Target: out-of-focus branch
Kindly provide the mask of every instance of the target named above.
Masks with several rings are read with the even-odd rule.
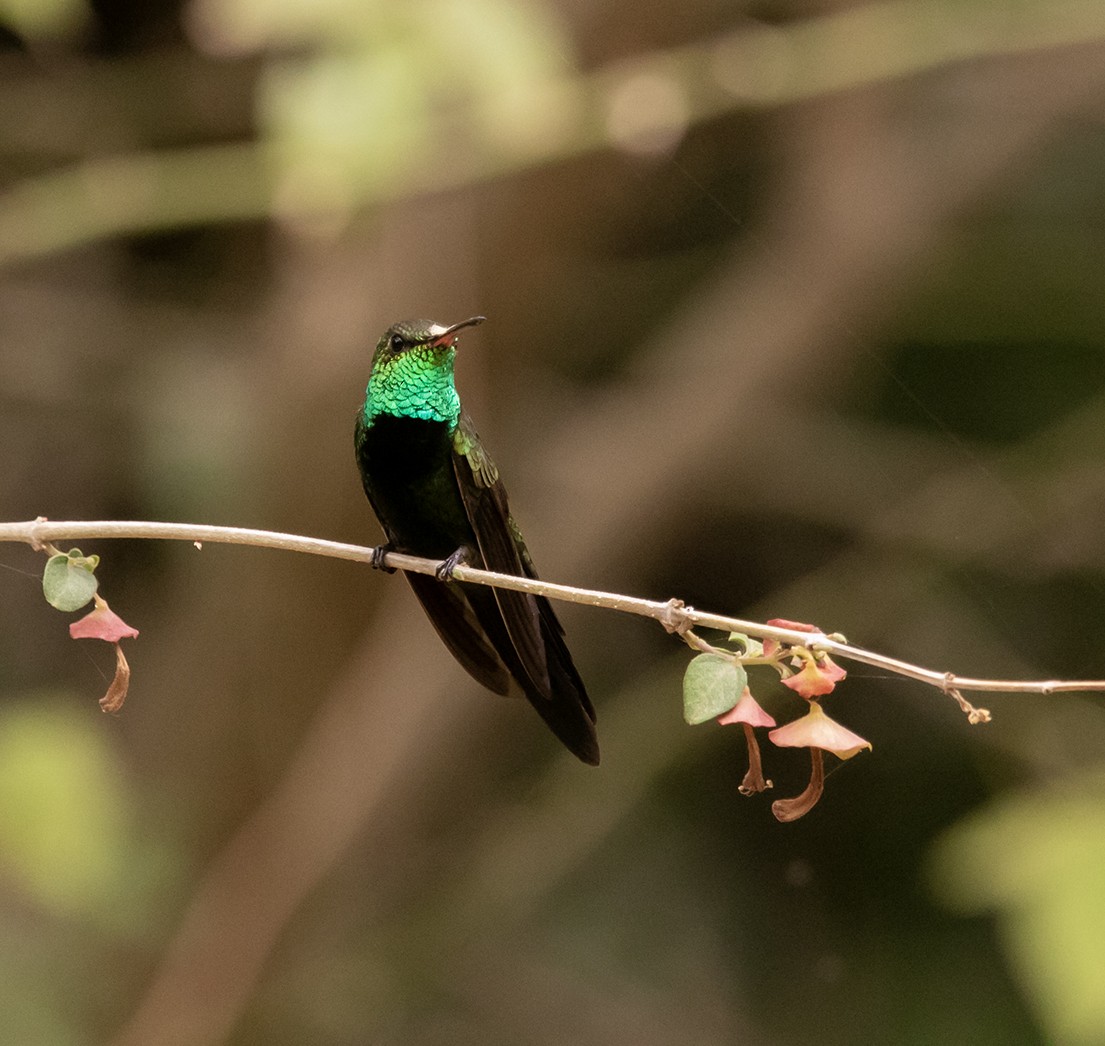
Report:
[[[986,722],[990,717],[986,709],[976,709],[961,697],[960,691],[1049,694],[1062,691],[1105,691],[1105,680],[1074,681],[1066,680],[1021,681],[964,677],[919,666],[847,643],[842,637],[757,622],[696,610],[677,599],[662,602],[498,573],[459,564],[452,575],[460,581],[527,592],[559,600],[635,614],[659,621],[669,632],[684,635],[694,626],[739,633],[801,647],[859,662],[937,687],[956,701],[972,722]],[[199,546],[206,542],[237,544],[299,552],[368,563],[379,560],[385,566],[434,576],[442,566],[440,561],[389,551],[381,555],[373,548],[296,535],[245,528],[139,521],[49,521],[41,518],[32,521],[0,524],[0,541],[19,541],[43,550],[47,542],[107,538],[188,540]],[[693,648],[699,648],[699,643],[688,637]]]
[[[922,4],[891,0],[777,26],[755,23],[704,41],[642,55],[590,73],[564,76],[541,85],[539,109],[510,117],[520,128],[517,142],[480,137],[476,110],[435,113],[431,137],[455,139],[460,128],[464,145],[451,150],[450,164],[421,164],[415,149],[409,162],[331,172],[342,185],[337,196],[321,186],[284,195],[279,187],[295,173],[282,171],[273,140],[216,144],[95,158],[26,180],[0,193],[0,266],[131,233],[271,217],[309,218],[465,186],[553,161],[612,147],[651,152],[676,142],[689,127],[733,110],[769,108],[911,76],[960,62],[1105,41],[1105,6],[1090,0],[1022,4]]]

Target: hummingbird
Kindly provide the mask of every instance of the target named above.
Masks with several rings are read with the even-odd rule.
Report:
[[[505,487],[459,398],[453,375],[459,330],[481,324],[486,317],[475,316],[449,326],[421,319],[400,321],[387,329],[376,344],[363,405],[355,423],[355,450],[363,488],[387,538],[372,562],[381,567],[383,552],[395,551],[443,561],[436,578],[405,571],[405,576],[442,641],[462,667],[483,686],[497,694],[523,693],[558,739],[585,764],[599,764],[594,708],[566,645],[560,623],[546,597],[457,581],[452,574],[459,564],[535,579],[537,575],[521,534],[510,513]]]

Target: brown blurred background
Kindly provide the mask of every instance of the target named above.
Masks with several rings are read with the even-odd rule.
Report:
[[[750,617],[812,620],[861,644],[945,670],[1029,678],[1105,676],[1105,293],[1105,8],[1063,1],[574,3],[551,0],[196,0],[0,3],[0,501],[3,519],[154,519],[261,527],[367,544],[379,539],[352,462],[351,431],[376,336],[398,317],[491,318],[462,341],[458,384],[503,474],[543,576]],[[604,765],[593,772],[570,759],[526,707],[481,693],[446,655],[400,580],[341,562],[242,548],[99,541],[101,591],[142,636],[127,642],[134,682],[122,715],[96,709],[114,661],[102,644],[73,642],[38,588],[43,557],[14,544],[0,552],[0,1040],[18,1044],[604,1044],[1099,1043],[1105,1040],[1105,703],[1097,697],[987,698],[995,723],[974,728],[937,692],[856,666],[827,708],[875,746],[829,776],[824,801],[801,823],[775,824],[768,800],[801,791],[809,768],[804,752],[766,751],[774,794],[744,800],[740,734],[681,722],[680,679],[688,651],[652,623],[572,606],[561,615],[598,708]]]

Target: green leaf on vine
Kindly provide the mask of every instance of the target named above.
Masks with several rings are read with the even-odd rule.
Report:
[[[48,603],[57,609],[66,612],[78,610],[89,602],[97,591],[98,585],[94,572],[99,562],[99,556],[84,557],[79,549],[71,549],[68,554],[58,554],[49,558],[43,576],[43,592]]]
[[[703,653],[694,657],[687,666],[683,682],[684,718],[688,724],[695,725],[720,716],[736,705],[747,682],[745,669],[730,659],[717,654]]]
[[[742,655],[746,657],[763,657],[763,645],[760,640],[752,638],[745,634],[740,632],[731,632],[729,636],[729,640],[740,645],[742,651]]]

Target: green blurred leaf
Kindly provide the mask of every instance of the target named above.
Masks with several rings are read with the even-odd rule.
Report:
[[[66,612],[78,610],[89,602],[97,591],[98,585],[94,572],[99,562],[99,556],[84,557],[77,548],[66,554],[53,555],[48,561],[43,574],[43,592],[48,603],[57,609]]]
[[[31,39],[65,34],[75,31],[88,23],[89,5],[81,0],[0,0],[0,22],[6,23],[22,36]]]
[[[347,45],[351,39],[363,38],[378,30],[384,5],[377,0],[312,0],[311,4],[297,0],[193,0],[188,20],[201,39],[219,51],[242,52],[255,51],[267,48],[291,50],[328,41],[337,46]]]
[[[56,910],[89,912],[118,894],[118,886],[128,880],[124,844],[128,819],[121,776],[98,728],[99,718],[62,704],[20,703],[7,707],[0,718],[0,863],[5,877],[16,882],[39,903]]]
[[[259,85],[258,118],[279,178],[281,203],[291,214],[344,209],[420,185],[448,182],[451,170],[487,170],[498,158],[543,155],[578,131],[579,99],[564,84],[565,56],[571,53],[569,38],[547,7],[513,0],[422,0],[399,6],[372,6],[351,22],[339,0],[330,0],[308,29],[319,46],[295,49],[268,63]],[[215,27],[232,40],[265,38],[265,28],[235,29],[226,23],[217,4],[207,3]],[[231,9],[253,26],[254,0],[236,0]],[[285,0],[273,10],[285,12]]]
[[[1062,792],[1025,796],[992,805],[955,826],[937,846],[933,868],[936,890],[949,905],[969,914],[996,910],[1013,967],[1029,994],[1051,1042],[1087,1044],[1105,1042],[1105,994],[1101,990],[1101,972],[1105,967],[1105,892],[1102,888],[1102,870],[1105,866],[1105,775],[1099,770],[1076,781]]]
[[[717,654],[703,653],[693,658],[687,667],[683,682],[684,719],[688,724],[695,725],[719,716],[735,706],[747,682],[745,670],[730,659]]]

